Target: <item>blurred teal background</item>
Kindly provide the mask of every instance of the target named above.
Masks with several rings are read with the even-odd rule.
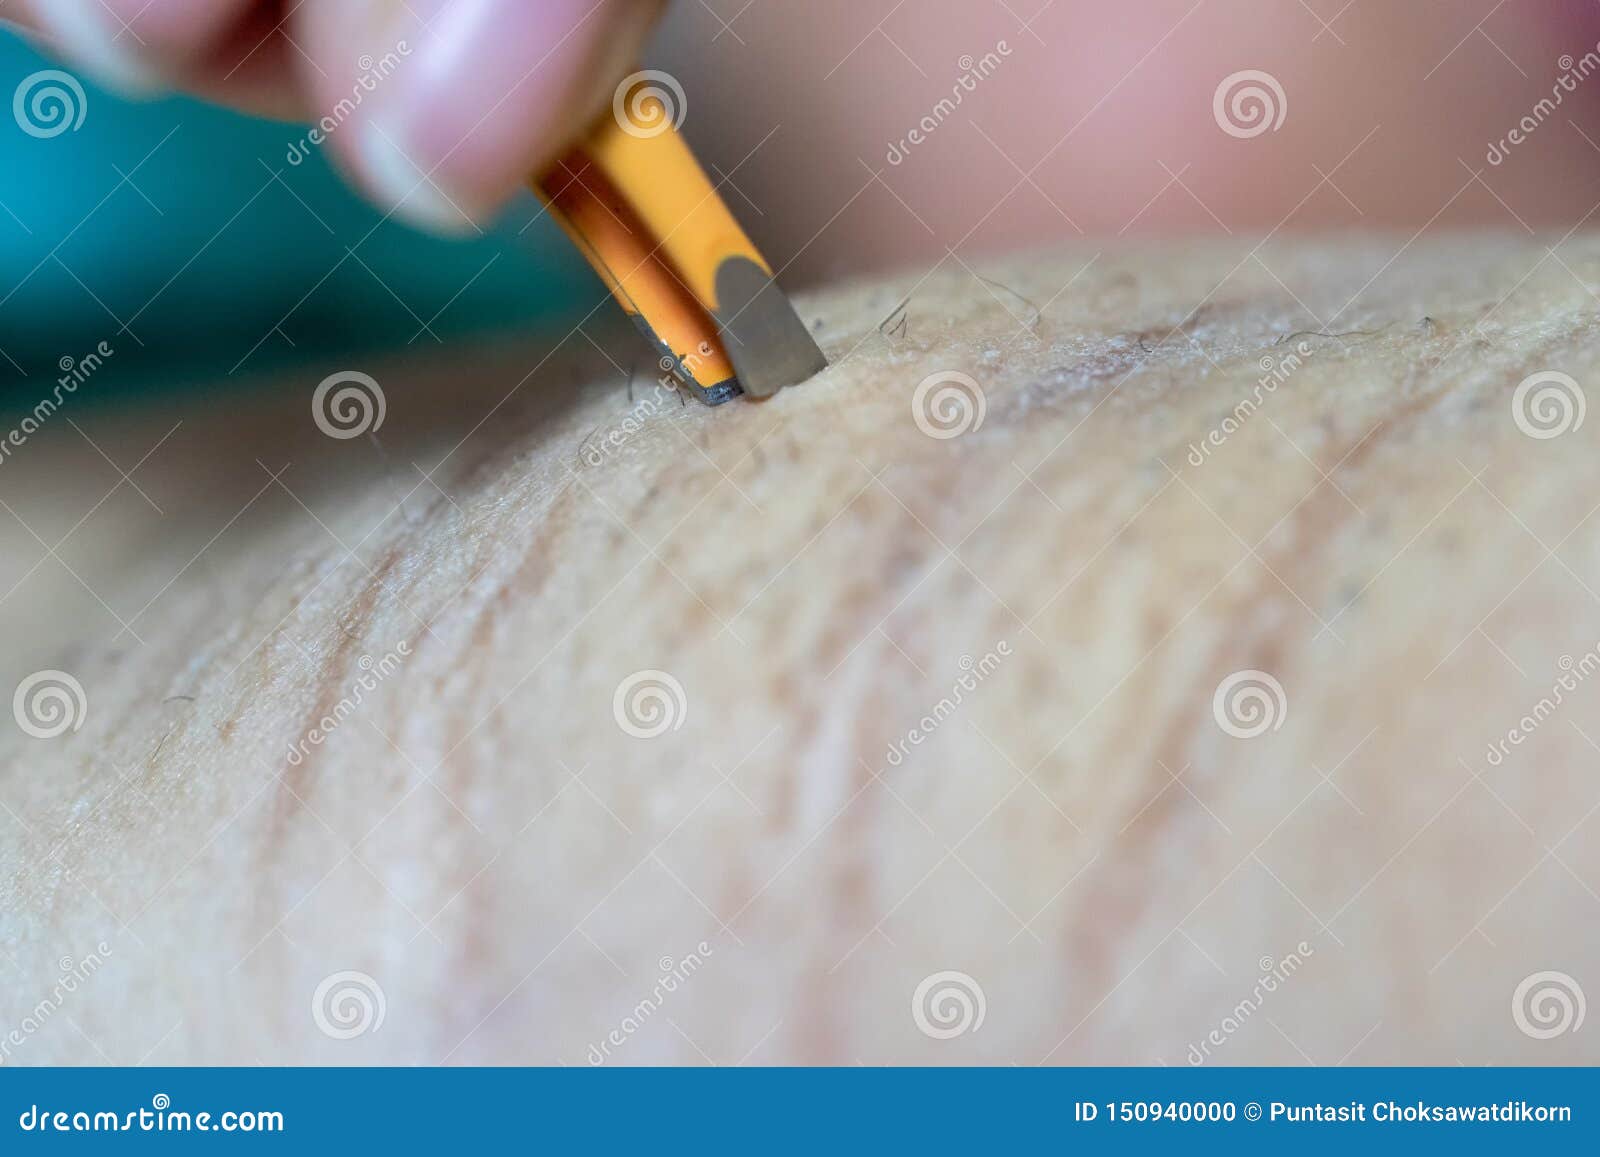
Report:
[[[509,209],[491,233],[466,240],[437,240],[388,220],[348,190],[313,146],[310,160],[290,166],[288,147],[304,137],[305,126],[255,120],[183,98],[133,103],[108,94],[80,75],[87,107],[81,127],[45,139],[28,134],[14,116],[17,87],[39,69],[58,67],[10,33],[0,32],[0,397],[16,402],[55,380],[62,358],[78,358],[104,340],[115,349],[114,370],[94,390],[145,390],[252,376],[295,360],[322,360],[364,350],[447,343],[484,331],[576,321],[605,291],[530,196]]]

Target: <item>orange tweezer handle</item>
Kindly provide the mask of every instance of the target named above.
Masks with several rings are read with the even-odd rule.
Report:
[[[662,354],[675,357],[704,388],[735,377],[710,312],[716,307],[715,280],[718,267],[727,257],[744,256],[770,274],[770,268],[728,210],[688,147],[664,114],[648,136],[626,130],[610,115],[534,184],[559,224],[589,260],[625,311],[641,321]]]
[[[721,262],[730,257],[746,257],[770,275],[772,271],[728,209],[663,108],[658,130],[647,136],[634,135],[621,128],[615,118],[607,118],[583,145],[590,159],[633,208],[658,244],[666,263],[681,276],[692,295],[709,311],[716,309],[715,276]]]

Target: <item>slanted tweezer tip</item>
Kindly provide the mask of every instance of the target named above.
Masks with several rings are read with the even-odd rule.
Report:
[[[723,344],[745,394],[766,399],[784,387],[800,384],[825,368],[828,362],[809,331],[771,275],[747,257],[729,257],[719,265],[715,281],[717,308],[712,312],[721,332]]]

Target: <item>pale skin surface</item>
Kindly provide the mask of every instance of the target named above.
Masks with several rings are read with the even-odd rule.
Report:
[[[1527,975],[1555,969],[1600,994],[1599,679],[1584,681],[1496,767],[1485,755],[1600,639],[1599,422],[1537,440],[1512,421],[1512,390],[1539,369],[1599,382],[1592,241],[1545,249],[1492,237],[1420,242],[1384,239],[1143,248],[1037,256],[965,269],[801,297],[833,368],[766,405],[664,406],[594,465],[582,456],[629,414],[622,376],[585,342],[521,344],[367,364],[388,397],[381,442],[324,438],[310,420],[310,392],[324,371],[122,411],[74,399],[0,469],[6,689],[41,667],[70,671],[88,696],[80,731],[45,740],[0,726],[0,1033],[22,1022],[72,960],[108,945],[104,964],[6,1062],[583,1063],[655,989],[660,961],[703,951],[704,965],[608,1051],[614,1063],[1181,1063],[1255,991],[1262,957],[1301,963],[1211,1050],[1212,1063],[1594,1063],[1593,1028],[1538,1041],[1516,1027],[1511,994]],[[987,395],[982,427],[949,440],[926,437],[910,417],[916,383],[946,369],[971,374]],[[368,973],[387,998],[382,1028],[347,1041],[319,1032],[310,1008],[319,981],[344,969]],[[639,669],[670,671],[685,691],[682,727],[648,740],[626,735],[612,716],[617,685]],[[982,1027],[945,1041],[919,1032],[910,1005],[920,980],[945,969],[969,974],[987,1001]],[[1287,696],[1280,729],[1234,739],[1212,713],[1217,684],[1242,668],[1271,672]],[[284,757],[378,659],[404,642],[411,652],[298,767]],[[895,767],[885,752],[1003,640],[1011,653]],[[1200,466],[1188,454],[1301,341],[1311,353]],[[84,439],[129,470],[180,418],[183,423],[132,475],[158,513]],[[18,518],[53,547],[113,484],[119,487],[51,558]],[[636,346],[594,331],[625,369]],[[877,325],[909,293],[904,328]]]

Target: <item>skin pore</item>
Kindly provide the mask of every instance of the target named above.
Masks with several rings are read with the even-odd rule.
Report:
[[[832,368],[769,402],[704,409],[657,392],[632,340],[589,325],[594,341],[519,342],[286,375],[254,392],[224,388],[114,408],[84,387],[0,466],[6,689],[43,669],[69,673],[85,692],[79,728],[49,739],[0,726],[0,1034],[33,1020],[5,1063],[1192,1063],[1595,1062],[1594,1034],[1530,1035],[1512,996],[1536,972],[1599,979],[1600,679],[1586,679],[1600,635],[1595,422],[1542,438],[1516,385],[1541,370],[1599,382],[1593,293],[1600,248],[1466,236],[1401,247],[1391,238],[1074,250],[913,274],[799,298]],[[326,437],[312,418],[317,381],[343,367],[372,374],[386,401],[376,439]],[[363,973],[367,1030],[344,1040],[318,989],[341,973]],[[58,979],[92,952],[104,961],[57,1000]]]

